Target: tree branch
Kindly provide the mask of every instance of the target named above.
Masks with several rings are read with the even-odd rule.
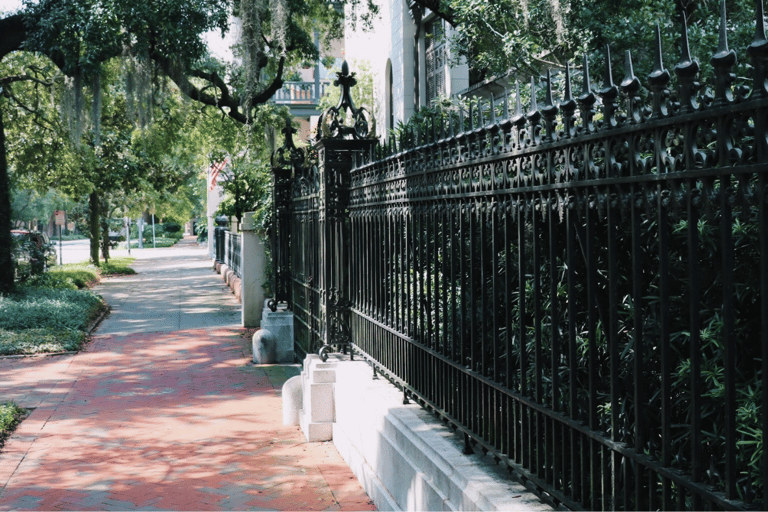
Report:
[[[411,3],[430,10],[436,15],[444,20],[455,28],[457,23],[455,18],[453,9],[446,5],[444,7],[441,0],[410,0]]]

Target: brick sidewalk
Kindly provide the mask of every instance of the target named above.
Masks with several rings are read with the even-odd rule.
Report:
[[[118,336],[99,336],[79,355],[0,360],[0,397],[13,399],[33,411],[0,452],[0,510],[245,510],[371,510],[375,508],[331,443],[306,443],[297,427],[282,427],[280,388],[287,375],[280,367],[254,367],[235,329],[217,328]]]

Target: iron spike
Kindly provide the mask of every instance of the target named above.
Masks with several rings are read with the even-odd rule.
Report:
[[[519,83],[516,79],[516,116],[522,116],[522,108],[520,90]]]
[[[495,97],[493,93],[491,93],[490,104],[490,120],[491,124],[496,124],[496,113],[495,111],[496,107],[495,102]]]
[[[657,22],[656,29],[656,50],[654,58],[654,66],[650,76],[651,77],[661,76],[668,73],[663,67],[663,62],[661,41],[660,28]]]
[[[719,33],[719,37],[717,53],[716,52],[715,58],[727,55],[729,52],[727,37],[726,10],[725,0],[721,0],[721,11]]]
[[[508,92],[505,86],[504,91],[503,101],[504,119],[508,120],[510,116],[509,115],[509,109]]]
[[[538,108],[536,96],[536,88],[535,77],[532,76],[531,79],[531,112],[534,112],[538,110]]]
[[[756,29],[754,38],[752,44],[749,46],[761,46],[767,43],[764,22],[764,13],[763,0],[756,0]]]
[[[573,101],[572,92],[570,70],[570,66],[569,62],[566,63],[565,80],[565,88],[563,102],[566,103]]]
[[[631,50],[626,50],[625,55],[625,71],[626,77],[634,77],[633,66],[631,54]]]
[[[682,14],[682,24],[681,45],[681,49],[682,53],[680,62],[677,65],[681,67],[690,65],[692,63],[687,32],[687,17],[684,11]]]
[[[605,46],[605,54],[606,64],[605,68],[604,89],[609,89],[614,87],[612,75],[612,68],[610,51],[610,47],[607,43]]]
[[[484,116],[483,111],[482,99],[478,98],[477,104],[478,120],[477,126],[478,128],[482,128],[485,124]]]
[[[591,94],[591,82],[589,72],[589,63],[588,58],[586,52],[583,57],[584,65],[584,70],[583,74],[584,76],[582,92],[582,96],[585,97]]]
[[[551,70],[547,68],[547,86],[545,96],[545,107],[551,107],[553,104],[552,97],[551,74]]]

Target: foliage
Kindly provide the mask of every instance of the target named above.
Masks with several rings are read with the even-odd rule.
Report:
[[[20,233],[14,233],[13,240],[14,245],[13,252],[15,258],[17,279],[23,281],[33,276],[41,274],[51,265],[55,262],[55,252],[52,243],[42,233],[34,232],[24,232]]]
[[[548,69],[563,69],[567,63],[579,69],[584,54],[589,54],[591,68],[603,70],[605,45],[609,44],[615,59],[613,66],[616,84],[623,78],[623,58],[626,50],[631,50],[637,76],[642,77],[649,75],[653,65],[654,27],[657,23],[661,27],[662,45],[665,50],[678,49],[683,13],[687,20],[692,53],[699,58],[703,73],[709,77],[709,57],[716,52],[720,9],[719,0],[633,0],[622,2],[606,0],[502,0],[491,2],[480,0],[416,0],[417,4],[431,8],[446,18],[455,29],[450,39],[455,55],[465,58],[476,71],[479,79],[510,73],[525,82],[531,76],[540,76]],[[726,4],[728,16],[730,42],[732,46],[746,47],[754,34],[754,2],[749,0],[728,0]],[[737,76],[743,76],[744,62]]]
[[[86,335],[83,331],[62,329],[56,330],[45,328],[33,328],[15,331],[0,329],[0,355],[12,355],[27,354],[50,353],[72,351],[79,351],[87,339]]]
[[[25,412],[24,410],[14,403],[10,402],[0,403],[0,448],[3,446],[4,442],[20,422]]]
[[[13,330],[20,330],[34,328],[67,329],[71,330],[84,329],[104,307],[102,299],[92,292],[80,290],[39,288],[26,288],[12,295],[0,298],[0,329]]]
[[[133,275],[137,272],[129,266],[136,260],[132,257],[121,257],[117,258],[112,258],[107,262],[102,263],[99,269],[100,274],[103,276]]]
[[[53,267],[47,272],[40,277],[42,283],[38,285],[34,280],[29,283],[29,286],[40,286],[55,287],[54,283],[59,281],[64,282],[71,281],[78,289],[89,288],[99,282],[101,274],[100,269],[89,263],[80,263],[78,264],[66,264],[62,266]]]
[[[156,237],[154,241],[150,235],[144,243],[144,248],[166,248],[174,246],[179,240],[178,238],[160,237]],[[139,247],[138,241],[132,240],[131,243],[131,248],[135,249]],[[127,241],[125,246],[127,249]]]

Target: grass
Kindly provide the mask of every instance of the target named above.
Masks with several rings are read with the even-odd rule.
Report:
[[[102,276],[131,275],[137,273],[129,266],[135,261],[135,257],[120,257],[110,258],[109,262],[101,262],[100,270]]]
[[[6,403],[0,403],[0,449],[6,440],[20,422],[26,411],[10,401]]]
[[[157,237],[155,241],[155,248],[166,248],[171,247],[176,244],[179,240],[178,238],[162,237]],[[144,248],[153,248],[153,243],[151,239],[144,242]],[[135,240],[131,240],[131,248],[138,248],[138,241]],[[127,242],[121,243],[121,247],[127,247]]]

